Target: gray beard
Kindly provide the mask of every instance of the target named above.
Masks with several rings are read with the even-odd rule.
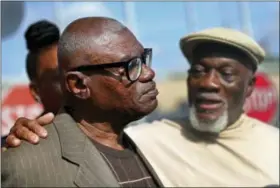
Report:
[[[203,132],[215,133],[219,133],[227,127],[228,121],[228,112],[226,109],[224,112],[217,120],[209,122],[205,121],[203,121],[197,118],[196,111],[195,107],[192,105],[191,107],[190,105],[189,115],[189,119],[192,127],[198,131]]]

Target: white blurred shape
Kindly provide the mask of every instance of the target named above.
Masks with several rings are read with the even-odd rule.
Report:
[[[123,3],[124,7],[125,23],[125,24],[134,34],[138,39],[139,36],[139,32],[137,26],[137,20],[136,22],[137,18],[135,12],[135,2],[124,1]]]
[[[113,15],[111,11],[101,2],[73,2],[69,3],[61,2],[55,2],[56,15],[57,19],[59,25],[61,30],[63,31],[66,27],[69,24],[73,21],[80,18],[85,17],[94,16],[113,17]]]

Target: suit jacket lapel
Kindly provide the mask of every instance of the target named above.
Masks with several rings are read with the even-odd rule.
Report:
[[[77,124],[70,115],[62,111],[56,117],[54,121],[55,126],[57,130],[61,143],[62,157],[78,165],[79,167],[77,173],[76,178],[74,182],[78,187],[90,187],[94,186],[101,187],[119,187],[119,185],[113,174],[107,164],[103,159],[99,152],[93,144],[82,131],[78,128]]]

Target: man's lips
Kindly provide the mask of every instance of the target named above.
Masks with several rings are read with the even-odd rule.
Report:
[[[198,111],[212,111],[217,110],[222,107],[223,107],[225,103],[224,100],[219,97],[219,96],[211,94],[201,94],[197,96],[195,101],[195,105]]]
[[[149,86],[144,90],[142,94],[144,95],[154,90],[158,90],[156,88],[156,83],[154,82],[149,83]]]
[[[216,110],[222,107],[224,103],[219,103],[211,104],[205,103],[201,103],[197,105],[197,109],[204,111],[209,111]]]
[[[143,93],[143,96],[147,96],[156,97],[159,93],[157,89],[156,88],[152,88]]]
[[[155,89],[157,88],[153,89],[145,93],[144,95],[155,96],[157,96],[159,93],[157,89]]]
[[[159,93],[156,87],[155,81],[154,83],[153,81],[150,85],[150,87],[143,92],[142,96],[147,96],[156,97]]]

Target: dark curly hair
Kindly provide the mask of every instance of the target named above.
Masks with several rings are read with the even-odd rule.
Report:
[[[60,37],[60,33],[59,29],[55,24],[50,22],[46,20],[41,20],[39,21],[34,23],[29,26],[25,33],[25,35],[26,45],[29,52],[28,52],[26,60],[26,71],[28,76],[30,80],[32,80],[36,79],[37,71],[37,61],[40,50],[45,48],[53,44],[58,43]]]

